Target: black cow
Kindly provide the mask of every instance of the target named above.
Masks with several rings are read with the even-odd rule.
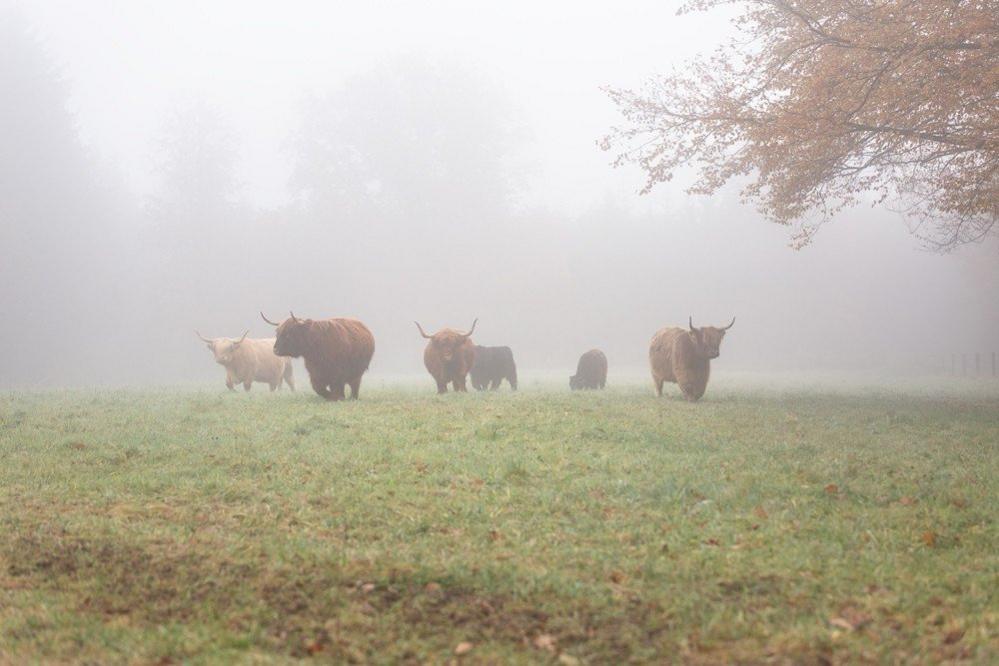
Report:
[[[570,377],[570,390],[597,389],[603,389],[606,384],[606,380],[608,364],[605,354],[596,348],[584,353],[579,359],[576,375]]]
[[[517,373],[512,351],[509,347],[505,346],[488,347],[484,346],[475,346],[475,357],[470,373],[472,385],[479,391],[488,388],[495,391],[498,387],[505,378],[513,390],[517,390]]]

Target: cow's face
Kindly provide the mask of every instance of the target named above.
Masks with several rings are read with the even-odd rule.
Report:
[[[282,322],[277,328],[274,349],[274,353],[279,356],[300,357],[304,355],[307,347],[307,335],[311,321],[290,317]]]
[[[700,356],[707,359],[714,359],[719,357],[720,353],[720,345],[728,329],[733,325],[735,320],[733,319],[729,325],[724,327],[716,327],[708,326],[697,328],[693,327],[691,320],[690,331],[690,335]]]
[[[230,364],[234,361],[236,353],[242,344],[241,340],[234,340],[227,338],[217,338],[207,345],[212,352],[217,363],[225,366]]]
[[[574,375],[569,378],[569,385],[571,390],[579,390],[581,387],[581,382],[578,375]]]
[[[440,358],[447,364],[451,363],[458,355],[467,342],[467,336],[451,329],[446,329],[433,335],[430,344]]]
[[[225,366],[231,364],[234,360],[237,353],[246,338],[248,331],[244,332],[241,338],[237,339],[225,338],[207,338],[203,336],[196,329],[195,333],[202,341],[206,343],[207,348],[211,351],[217,363]]]

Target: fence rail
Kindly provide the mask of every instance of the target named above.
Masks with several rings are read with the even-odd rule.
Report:
[[[950,357],[950,371],[953,376],[969,376],[977,377],[990,376],[994,378],[999,377],[999,367],[997,367],[997,352],[992,352],[986,355],[986,365],[990,354],[991,360],[991,368],[990,373],[987,368],[983,371],[982,352],[974,352],[972,356],[973,364],[973,372],[969,373],[969,354],[965,353],[958,354],[952,353]],[[960,367],[958,370],[958,357],[960,357]]]

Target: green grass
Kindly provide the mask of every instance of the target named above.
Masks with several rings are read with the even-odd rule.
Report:
[[[933,662],[961,657],[985,664],[997,658],[999,401],[994,394],[954,396],[712,388],[701,404],[654,398],[647,386],[577,394],[554,388],[438,397],[421,387],[370,389],[359,403],[325,404],[310,393],[128,392],[57,392],[0,395],[0,662],[281,662],[309,656],[326,661],[440,663],[454,658],[459,643],[473,644],[460,660],[481,663],[761,662]]]

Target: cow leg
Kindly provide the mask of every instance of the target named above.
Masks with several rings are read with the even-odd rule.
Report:
[[[502,380],[499,378],[493,378],[489,386],[490,390],[497,390]]]
[[[283,379],[285,383],[293,393],[295,390],[295,385],[292,366],[290,360],[285,367],[283,375]]]
[[[310,380],[312,387],[317,394],[326,399],[329,400],[333,399],[331,393],[327,387],[326,383],[322,382],[313,376],[310,376]]]
[[[466,381],[466,377],[462,376],[453,380],[454,391],[467,392]]]
[[[344,400],[346,396],[345,395],[345,382],[337,382],[330,384],[330,388],[333,396],[332,400],[337,401]]]
[[[654,378],[655,389],[658,397],[661,397],[663,388],[664,380],[663,378],[658,378]]]
[[[252,386],[252,380],[248,380],[243,382],[244,389],[247,393],[251,390]]]
[[[516,391],[518,387],[518,382],[516,373],[515,371],[507,377],[507,379],[510,385],[512,390]]]
[[[349,384],[351,391],[351,400],[358,400],[361,381],[361,377],[359,377],[349,382]]]
[[[446,381],[437,380],[437,384],[438,394],[442,394],[446,393],[448,389]]]
[[[279,382],[274,383],[270,383],[270,391],[273,392],[277,390],[280,386],[280,380],[277,381]]]
[[[235,390],[234,388],[234,384],[232,378],[227,376],[226,380],[226,384],[227,388],[231,391]]]

